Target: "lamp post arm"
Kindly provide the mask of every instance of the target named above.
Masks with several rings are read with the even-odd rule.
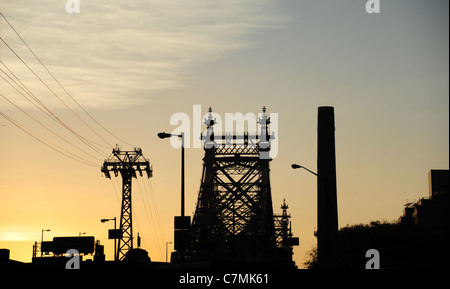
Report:
[[[314,172],[305,167],[302,167],[302,168],[315,175],[316,176],[318,176],[317,173]]]
[[[318,176],[318,174],[303,166],[297,164],[293,164],[290,166],[294,169],[297,169],[302,168],[315,175],[316,176]]]

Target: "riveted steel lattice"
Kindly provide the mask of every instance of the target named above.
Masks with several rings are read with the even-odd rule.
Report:
[[[133,249],[133,237],[132,214],[132,178],[136,178],[136,170],[142,177],[145,170],[149,179],[152,175],[152,169],[148,160],[145,159],[140,148],[137,148],[133,151],[122,151],[116,147],[109,158],[104,163],[101,170],[107,178],[111,178],[110,172],[113,172],[116,178],[120,172],[122,179],[122,199],[120,223],[120,229],[122,232],[122,238],[119,239],[116,255],[116,260],[122,260],[130,249]]]
[[[276,243],[269,173],[269,165],[270,159],[261,158],[261,143],[265,142],[264,151],[270,150],[270,137],[267,132],[267,125],[271,122],[266,116],[265,110],[259,122],[262,126],[261,135],[250,136],[246,134],[241,136],[214,136],[213,128],[214,122],[211,112],[205,122],[207,129],[206,135],[201,135],[204,141],[205,151],[201,184],[195,212],[191,228],[191,246],[187,256],[192,260],[220,260],[254,262],[269,262],[276,247]]]

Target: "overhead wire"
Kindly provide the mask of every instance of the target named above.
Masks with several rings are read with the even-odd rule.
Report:
[[[82,158],[71,153],[55,144],[54,144],[45,138],[34,132],[30,129],[21,124],[10,117],[4,113],[0,111],[0,115],[17,127],[32,137],[48,147],[54,150],[63,155],[81,163],[92,166],[97,167],[98,165]]]
[[[154,234],[152,234],[153,239],[159,256],[162,260],[162,255],[161,255],[163,250],[161,247],[163,240],[161,240],[159,235],[158,234],[157,229],[157,225],[155,224],[156,220],[155,219],[151,213],[151,209],[148,203],[145,202],[144,197],[143,198],[144,193],[140,184],[139,178],[137,178],[137,182],[142,202],[149,226],[152,226],[154,230]],[[148,211],[148,210],[150,210],[150,217]]]
[[[120,201],[119,194],[117,192],[116,188],[114,184],[114,182],[111,177],[111,181],[113,188],[117,201],[120,207]],[[120,184],[116,185],[119,187],[117,188],[120,188]]]
[[[27,97],[24,93],[17,88],[18,87],[31,96],[31,92],[28,90],[27,92],[27,88],[22,86],[17,83],[15,79],[14,79],[7,73],[1,68],[0,67],[0,71],[4,73],[17,87],[16,87],[8,81],[5,77],[1,76],[6,83],[7,83],[15,90],[20,94],[29,102],[42,112],[52,119],[54,121],[58,123],[58,121],[54,118],[46,111],[40,106],[38,105]],[[15,76],[4,63],[0,60],[0,63],[4,65],[13,76]],[[20,82],[19,78],[18,81]]]
[[[158,225],[159,231],[165,243],[166,237],[165,239],[164,231],[162,227],[162,224],[159,211],[158,208],[157,203],[154,192],[152,184],[149,178],[144,183],[146,184],[149,190],[149,192],[150,193],[146,194],[148,203],[153,204],[154,210],[155,211]],[[150,195],[152,200],[151,203],[148,199],[148,195]]]
[[[79,139],[93,150],[99,154],[103,157],[108,156],[103,152],[94,146],[95,142],[89,140],[85,137],[79,134],[63,121],[57,116],[43,103],[37,97],[34,93],[30,91],[26,85],[14,74],[4,62],[0,60],[0,62],[16,80],[13,79],[7,72],[0,68],[0,71],[4,73],[5,75],[34,100],[37,101],[35,103],[27,97],[6,79],[2,76],[6,83],[7,83],[32,104],[54,121],[55,121],[69,131]],[[16,81],[17,80],[21,85],[19,85]],[[40,105],[39,107],[36,103]]]
[[[138,216],[135,214],[135,210],[136,209],[132,208],[132,214],[135,215],[135,219],[138,231],[138,233],[142,233],[141,227],[140,225]],[[143,239],[144,246],[147,248],[149,248],[145,238],[140,238]]]
[[[101,139],[108,145],[111,147],[113,146],[105,139],[99,134],[88,124],[74,111],[66,104],[62,98],[57,95],[54,90],[49,87],[24,60],[17,53],[1,36],[0,39],[6,46],[30,71],[60,102],[73,114],[82,122],[95,134]]]
[[[0,94],[1,98],[2,97],[11,104],[30,118],[36,122],[47,130],[54,135],[71,146],[99,161],[101,161],[102,160],[97,157],[96,157],[82,149],[78,147],[64,138],[59,135],[52,130],[34,117],[21,108],[16,104],[1,93]]]
[[[43,109],[38,106],[22,93],[19,93],[31,103],[52,119],[58,122],[88,146],[103,157],[108,156],[99,149],[94,146],[111,147],[113,146],[107,141],[88,124],[57,95],[54,90],[51,89],[23,59],[5,40],[2,36],[0,39],[5,45],[34,75],[63,105],[109,146],[104,146],[81,135],[71,128],[58,117],[33,94],[27,87],[11,70],[0,58],[0,63],[8,70],[9,74],[4,70],[0,70],[18,87],[31,97],[34,101],[40,105]],[[21,36],[4,15],[0,12],[2,17],[32,54],[51,76],[58,84],[77,104],[81,108],[87,113],[87,112],[70,94],[55,77]],[[13,84],[2,77],[9,85],[19,92],[19,91]],[[15,80],[10,75],[14,76]]]
[[[79,103],[63,86],[56,78],[53,74],[39,58],[34,52],[31,48],[20,35],[18,32],[12,25],[4,15],[1,11],[0,13],[1,17],[2,17],[17,36],[27,48],[36,59],[43,67],[53,79],[64,91],[77,105],[87,116],[110,135],[123,143],[128,145],[132,147],[135,147],[115,135],[109,130],[99,122],[82,106]],[[89,125],[88,127],[101,138],[104,139],[98,135]]]
[[[159,242],[161,245],[166,243],[166,239],[163,231],[162,226],[160,215],[158,209],[157,211],[156,201],[150,202],[148,198],[149,193],[146,188],[146,183],[148,182],[148,178],[147,180],[142,179],[144,180],[142,180],[145,193],[147,206],[148,206],[150,210],[153,214],[152,216],[155,220],[156,225],[155,228],[155,233],[158,238]]]

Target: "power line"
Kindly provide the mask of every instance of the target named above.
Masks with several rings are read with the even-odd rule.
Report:
[[[10,117],[4,113],[0,111],[0,115],[2,116],[14,125],[32,137],[48,147],[54,150],[63,155],[81,163],[91,166],[98,167],[98,165],[75,155],[56,145],[29,129],[24,126]]]
[[[155,213],[157,221],[159,231],[165,243],[165,237],[159,212],[152,185],[151,186],[151,182],[148,178],[147,181],[144,181],[144,187],[146,194],[147,203],[149,204],[153,204],[153,210]],[[150,194],[152,201],[151,203],[148,198],[148,194]],[[147,186],[149,190],[148,192],[150,193],[147,193]]]
[[[162,244],[162,240],[160,240],[160,238],[157,232],[157,225],[155,225],[155,222],[157,222],[156,218],[153,218],[149,204],[145,202],[143,194],[144,194],[141,187],[139,179],[137,181],[140,195],[147,219],[147,221],[150,227],[152,225],[154,229],[153,240],[154,242],[160,258],[162,261],[162,256],[161,254],[163,251],[162,247],[161,249]],[[148,210],[150,210],[150,214],[149,216]]]
[[[58,123],[68,130],[88,146],[102,156],[106,157],[107,155],[99,150],[99,149],[93,146],[93,144],[100,145],[100,144],[86,138],[79,134],[71,128],[57,116],[43,103],[39,99],[39,98],[30,91],[27,87],[9,68],[4,62],[0,60],[0,62],[8,71],[21,85],[18,85],[16,81],[7,73],[2,69],[0,67],[0,70],[20,88],[34,100],[42,107],[42,109],[29,99],[21,92],[16,88],[7,80],[3,76],[2,78],[12,87],[31,103],[39,109],[50,118]]]
[[[115,135],[105,127],[101,124],[86,110],[79,104],[76,100],[63,86],[50,71],[34,52],[20,35],[17,31],[3,14],[1,11],[0,14],[6,22],[19,38],[37,60],[40,63],[53,79],[66,93],[78,106],[85,114],[89,116],[92,120],[109,134],[115,138],[123,143],[133,147],[133,145],[131,145]]]
[[[7,101],[26,115],[32,119],[47,130],[56,136],[60,139],[67,143],[73,147],[86,154],[97,160],[101,161],[102,160],[98,158],[80,148],[76,146],[72,143],[67,140],[56,133],[41,122],[28,113],[13,102],[4,95],[0,93],[0,96],[4,98]],[[4,77],[2,76],[1,76],[2,78]]]
[[[18,92],[32,104],[39,109],[45,114],[49,116],[54,121],[58,122],[58,118],[54,115],[51,112],[32,92],[28,89],[26,85],[22,83],[22,82],[10,69],[0,58],[0,63],[6,68],[11,75],[9,75],[7,72],[0,68],[0,72],[1,70],[15,85],[21,89],[32,98],[36,101],[35,103],[28,99],[24,94],[15,87],[7,80],[3,77],[2,78],[13,88]],[[41,107],[37,106],[37,104],[36,103],[38,103]],[[15,79],[14,80],[11,76],[12,75]],[[43,111],[44,108],[47,112]],[[18,81],[20,85],[17,83]]]
[[[75,112],[50,88],[35,72],[16,52],[1,36],[0,39],[6,46],[10,51],[14,53],[17,58],[27,67],[30,71],[58,100],[73,114],[82,122],[95,134],[101,139],[108,145],[111,147],[113,146],[101,136]]]

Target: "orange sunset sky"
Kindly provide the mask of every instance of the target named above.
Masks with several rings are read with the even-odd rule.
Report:
[[[187,114],[193,123],[193,105],[200,105],[203,116],[210,106],[222,117],[227,113],[260,113],[264,105],[269,113],[278,113],[278,154],[271,163],[271,181],[274,212],[279,214],[284,197],[289,205],[294,235],[300,237],[300,246],[294,249],[294,259],[301,268],[306,254],[316,245],[316,177],[303,170],[292,170],[290,165],[296,162],[316,172],[317,152],[317,107],[328,104],[335,107],[339,227],[380,220],[394,221],[401,215],[404,204],[428,196],[427,172],[431,169],[449,169],[449,31],[448,0],[381,0],[381,14],[366,14],[364,1],[301,0],[221,1],[179,0],[81,1],[80,14],[67,14],[64,1],[2,0],[0,4],[1,13],[0,42],[0,185],[0,248],[10,248],[12,259],[31,262],[33,241],[41,241],[41,229],[52,229],[44,234],[44,241],[59,236],[76,236],[80,233],[97,237],[105,247],[106,259],[113,259],[113,241],[107,239],[107,232],[114,224],[99,222],[103,218],[120,217],[120,179],[108,180],[99,169],[116,144],[125,150],[140,147],[153,166],[153,179],[139,178],[133,180],[134,231],[142,236],[142,246],[154,261],[165,261],[166,242],[173,242],[173,216],[180,214],[180,150],[172,147],[169,141],[157,138],[157,132],[170,132],[178,126],[169,124],[171,116],[179,112]],[[203,152],[202,148],[188,148],[186,152],[186,213],[193,215],[200,185]],[[78,134],[89,140],[88,145],[44,113],[42,107],[25,91],[24,86],[50,111]],[[18,35],[26,42],[45,67],[36,59]],[[62,86],[48,73],[46,67]]]

